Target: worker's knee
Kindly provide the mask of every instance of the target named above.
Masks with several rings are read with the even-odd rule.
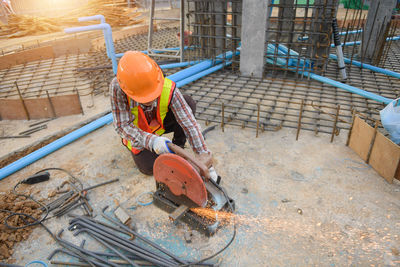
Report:
[[[153,166],[155,161],[157,157],[157,154],[146,149],[145,149],[137,154],[132,153],[132,156],[134,161],[140,172],[146,175],[153,175]]]
[[[139,167],[139,171],[144,174],[149,176],[153,175],[153,168],[151,167],[152,168],[147,168]]]

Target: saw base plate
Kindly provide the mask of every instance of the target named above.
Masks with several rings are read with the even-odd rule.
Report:
[[[219,221],[213,221],[206,218],[200,216],[193,212],[189,210],[180,217],[180,221],[184,222],[189,225],[193,229],[197,230],[207,236],[211,236],[215,234],[217,230],[221,225]],[[171,213],[180,206],[179,205],[167,198],[168,194],[165,190],[161,191],[162,190],[157,190],[153,195],[154,204],[161,209],[169,213]],[[221,211],[225,211],[229,210],[229,206],[230,205],[226,204]],[[230,199],[229,200],[233,208],[235,208],[234,200]]]

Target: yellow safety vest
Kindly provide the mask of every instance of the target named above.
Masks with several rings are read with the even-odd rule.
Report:
[[[158,135],[162,135],[165,131],[163,122],[166,116],[168,109],[175,87],[175,83],[168,78],[164,78],[164,83],[162,91],[157,104],[157,113],[156,118],[151,121],[150,124],[148,123],[143,110],[140,105],[135,106],[130,109],[135,118],[133,122],[134,125],[144,131]],[[123,139],[123,144],[136,155],[141,151],[133,147],[131,141]],[[132,100],[128,97],[129,106]]]

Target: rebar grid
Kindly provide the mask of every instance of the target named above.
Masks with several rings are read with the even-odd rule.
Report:
[[[227,71],[212,74],[192,84],[181,88],[186,93],[192,95],[197,102],[197,118],[208,122],[221,123],[250,128],[265,130],[276,130],[282,127],[293,128],[299,128],[319,133],[337,134],[340,129],[349,129],[352,118],[353,109],[372,120],[379,119],[379,111],[384,105],[334,87],[311,80],[303,79],[297,79],[293,73],[285,75],[281,72],[281,77],[268,78],[258,80],[242,77]],[[349,70],[349,83],[360,88],[389,97],[400,96],[399,88],[400,80],[354,67]],[[338,79],[336,62],[332,61],[327,66],[326,75],[331,78]],[[340,105],[339,115],[335,127],[336,113]],[[299,126],[299,117],[301,113],[301,123]]]
[[[327,64],[331,41],[332,29],[332,21],[336,14],[337,0],[315,0],[312,4],[310,0],[303,1],[285,0],[280,0],[279,3],[269,3],[269,10],[270,14],[267,21],[266,44],[266,59],[268,63],[265,67],[266,72],[274,74],[278,71],[284,70],[299,73],[303,71],[311,71],[318,74],[322,74]],[[282,51],[282,44],[289,52]]]
[[[373,119],[379,118],[378,110],[382,109],[383,105],[337,88],[314,81],[300,78],[292,72],[279,72],[276,76],[260,80],[241,77],[227,70],[209,75],[180,89],[185,93],[192,95],[197,102],[197,118],[209,122],[222,123],[222,103],[224,103],[224,123],[241,127],[257,128],[261,131],[268,130],[277,130],[282,127],[295,128],[321,133],[336,134],[334,125],[336,112],[339,104],[340,110],[337,125],[337,129],[349,129],[353,109]],[[33,80],[40,87],[42,95],[46,84],[51,84],[53,90],[57,91],[78,89],[81,95],[107,93],[110,80],[113,76],[110,62],[104,50],[82,55],[72,55],[50,60],[43,60],[11,68],[0,72],[2,93],[12,85],[12,81],[17,80],[25,97],[32,95],[36,97],[40,90],[32,91]],[[399,96],[399,80],[356,67],[347,65],[347,70],[349,74],[348,83],[366,90],[388,97]],[[136,50],[145,50],[147,43],[146,35],[139,35],[124,38],[116,43],[116,50],[119,54],[127,49]],[[175,46],[178,41],[175,37],[176,28],[159,30],[155,35],[155,39],[159,42],[160,47]],[[393,42],[390,48],[389,56],[386,64],[391,66],[395,70],[400,68],[400,61],[396,60],[400,54],[399,42]],[[337,67],[336,62],[332,61],[326,66],[326,76],[333,79],[338,79]],[[76,68],[99,68],[93,70],[77,72]],[[166,75],[172,73],[178,70],[169,70]],[[301,124],[298,123],[301,112]]]
[[[222,61],[226,62],[225,55],[226,52],[233,52],[233,57],[229,61],[233,63],[227,68],[236,71],[239,69],[240,56],[235,53],[238,51],[240,41],[241,31],[242,0],[188,0],[187,23],[189,36],[185,42],[193,46],[193,51],[188,56],[189,60],[211,59],[215,60],[217,56],[222,55]]]
[[[24,98],[36,98],[47,97],[46,90],[50,96],[65,94],[78,90],[80,96],[89,95],[95,95],[103,93],[107,94],[109,83],[114,75],[111,68],[111,63],[106,54],[105,49],[101,49],[87,54],[67,55],[51,59],[40,60],[8,68],[0,71],[0,98],[18,98],[18,93],[14,82],[16,82]],[[147,46],[147,39],[145,35],[130,36],[116,42],[115,47],[117,53],[121,53],[127,50],[144,50]],[[162,47],[176,46],[178,42],[173,33],[178,30],[175,28],[165,28],[155,33],[154,38],[156,44]],[[78,71],[85,68],[97,68],[97,70]]]
[[[24,98],[35,98],[46,97],[46,91],[51,95],[58,95],[71,92],[75,90],[79,90],[81,91],[87,89],[88,81],[86,80],[77,79],[75,72],[80,60],[86,56],[84,55],[68,55],[51,59],[36,61],[8,68],[9,69],[0,70],[0,77],[1,81],[0,86],[0,98],[18,98],[18,93],[15,84],[16,82]]]

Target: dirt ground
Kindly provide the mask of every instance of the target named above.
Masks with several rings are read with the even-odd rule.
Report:
[[[222,183],[231,198],[235,200],[237,209],[234,217],[237,224],[237,237],[228,249],[211,262],[220,262],[222,266],[304,266],[315,265],[322,266],[373,265],[400,266],[400,181],[389,184],[367,165],[349,148],[344,145],[347,135],[344,131],[330,144],[330,136],[301,131],[299,141],[295,140],[296,130],[283,129],[277,132],[265,132],[255,139],[255,130],[243,129],[227,125],[223,133],[219,127],[207,134],[207,143],[214,155],[216,171],[222,176]],[[168,214],[153,205],[139,207],[136,200],[141,194],[155,190],[154,177],[142,175],[136,168],[128,151],[122,145],[111,124],[107,125],[0,181],[0,198],[18,182],[42,169],[53,167],[63,168],[74,174],[87,186],[118,178],[118,182],[90,191],[89,198],[96,214],[100,214],[102,208],[107,205],[114,209],[116,200],[128,211],[139,232],[183,258],[194,260],[213,254],[227,243],[232,236],[233,228],[231,224],[220,229],[215,236],[207,237],[196,231],[192,232],[192,243],[187,243],[184,236],[191,228],[183,224],[174,225],[168,218]],[[15,150],[29,145],[33,142],[85,120],[102,112],[110,105],[107,96],[98,96],[93,99],[89,97],[81,99],[85,115],[68,116],[49,122],[46,130],[35,133],[30,140],[0,140],[0,158]],[[47,257],[58,246],[43,228],[36,227],[28,238],[15,246],[11,262],[23,265],[33,260],[42,260],[48,263]],[[50,181],[32,186],[22,186],[21,190],[31,192],[36,199],[45,198],[68,178],[64,173],[52,171]],[[28,121],[0,121],[0,135],[10,135],[27,129]],[[64,216],[50,220],[45,223],[54,233],[67,228],[69,218]],[[74,237],[66,230],[64,237],[78,245],[85,236]],[[87,246],[100,249],[93,240],[87,239]],[[71,260],[60,255],[56,259]]]
[[[344,145],[346,134],[342,133],[332,144],[328,135],[316,135],[304,131],[300,133],[299,141],[295,141],[295,130],[284,129],[277,132],[265,132],[255,139],[255,131],[228,126],[223,133],[219,127],[207,134],[207,144],[214,154],[217,172],[223,177],[222,184],[236,203],[237,236],[233,244],[214,261],[221,260],[221,266],[255,266],[276,265],[285,266],[300,265],[338,266],[349,265],[376,265],[395,266],[400,264],[400,183],[389,184],[372,169],[363,163],[353,151]],[[90,201],[98,214],[105,205],[115,206],[114,200],[118,200],[131,216],[139,232],[186,259],[196,259],[212,254],[228,242],[232,234],[232,224],[220,229],[214,237],[206,237],[193,230],[192,243],[186,243],[184,233],[190,229],[184,224],[175,225],[169,221],[167,214],[153,205],[129,209],[137,204],[135,200],[142,192],[155,191],[154,177],[142,175],[135,167],[129,153],[122,145],[112,126],[108,125],[82,138],[8,177],[0,182],[1,191],[8,190],[18,181],[44,168],[57,167],[66,169],[82,180],[85,185],[91,185],[119,177],[120,181],[89,192]],[[12,257],[19,264],[25,264],[32,260],[44,260],[58,246],[42,228],[36,228],[28,239],[18,244]],[[59,172],[53,172],[50,181],[35,186],[37,197],[45,196],[67,177]],[[52,219],[45,223],[54,233],[68,226],[68,217],[58,219]],[[79,244],[79,238],[73,237],[67,230],[65,238]],[[87,244],[95,242],[88,239]]]

